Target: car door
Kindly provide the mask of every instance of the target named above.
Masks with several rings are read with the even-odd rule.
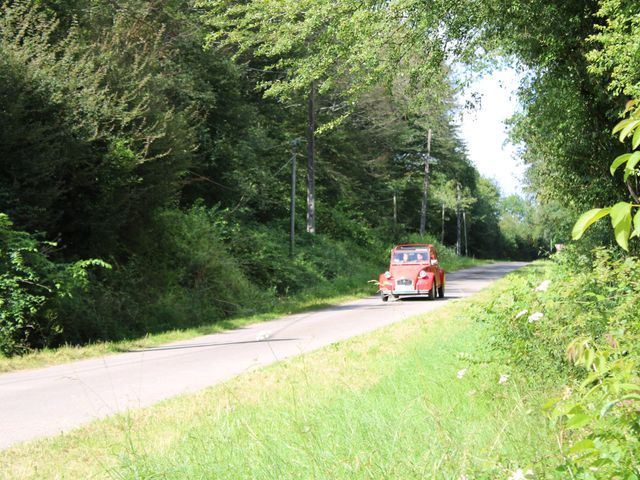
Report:
[[[439,286],[441,282],[440,275],[438,274],[439,268],[439,264],[437,256],[435,250],[432,246],[429,250],[429,255],[430,259],[429,264],[429,271],[433,273],[436,281],[436,285]]]

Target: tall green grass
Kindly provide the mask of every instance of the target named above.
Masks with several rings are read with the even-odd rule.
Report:
[[[56,439],[36,442],[0,453],[0,463],[9,478],[218,479],[307,479],[397,478],[478,479],[507,478],[519,470],[533,469],[537,478],[545,478],[556,459],[553,439],[539,407],[546,386],[543,381],[529,379],[514,372],[506,356],[488,349],[490,328],[474,319],[475,312],[491,301],[495,287],[474,300],[457,301],[437,311],[240,377],[197,394],[169,400],[157,406],[103,421]],[[510,375],[506,383],[499,384],[500,375]]]

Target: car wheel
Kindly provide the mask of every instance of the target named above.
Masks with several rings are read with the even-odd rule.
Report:
[[[387,302],[389,298],[389,296],[387,295],[381,294],[381,298],[383,302]]]
[[[435,280],[434,281],[432,285],[432,288],[429,295],[429,299],[431,300],[435,300],[437,295],[437,290]]]
[[[439,298],[444,298],[445,294],[445,287],[443,283],[438,289],[438,294]]]

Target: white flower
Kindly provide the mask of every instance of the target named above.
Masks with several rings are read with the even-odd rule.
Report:
[[[551,280],[544,280],[539,286],[535,288],[535,291],[540,292],[547,291],[551,283]]]
[[[499,379],[498,384],[504,384],[508,381],[509,377],[509,375],[503,374],[501,374]]]
[[[528,317],[528,322],[531,323],[532,323],[543,318],[544,314],[540,312],[535,312]]]
[[[269,331],[260,331],[256,336],[256,341],[262,341],[266,340],[271,337],[271,332]]]
[[[515,317],[516,319],[521,317],[528,313],[528,309],[524,309],[517,313]]]
[[[462,369],[457,372],[457,377],[458,379],[462,379],[466,373],[467,369]]]
[[[526,480],[534,476],[534,473],[531,469],[527,469],[526,472],[521,469],[517,469],[517,470],[513,472],[511,476],[508,477],[508,480]]]

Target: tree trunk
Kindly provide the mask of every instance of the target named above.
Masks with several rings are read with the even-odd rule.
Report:
[[[429,180],[430,153],[431,145],[431,139],[432,133],[431,129],[428,130],[427,153],[425,160],[424,178],[423,187],[423,192],[421,209],[420,226],[420,236],[423,236],[425,234],[426,224],[426,215],[428,194]]]
[[[298,144],[298,138],[292,142],[292,155],[291,160],[292,164],[291,177],[291,185],[290,208],[290,237],[289,252],[291,258],[294,254],[295,238],[295,214],[296,192],[296,170],[297,164],[296,160]]]
[[[315,219],[315,160],[314,156],[315,150],[315,106],[316,84],[312,81],[308,101],[308,115],[307,138],[307,223],[306,227],[308,233],[316,234]]]

